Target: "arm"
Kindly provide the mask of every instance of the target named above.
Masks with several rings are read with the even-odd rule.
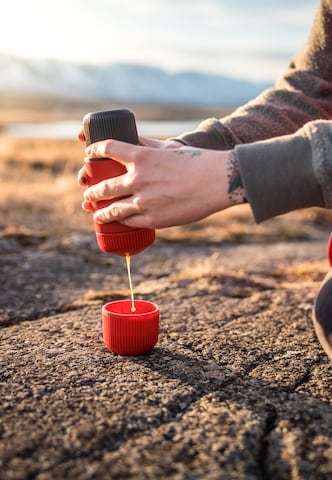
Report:
[[[202,122],[196,130],[180,135],[178,139],[192,146],[222,150],[232,148],[236,145],[293,133],[306,123],[316,119],[332,119],[332,0],[321,0],[317,14],[313,23],[310,35],[306,44],[299,54],[292,60],[287,71],[279,80],[274,88],[265,91],[254,100],[236,110],[229,116],[219,119],[212,118]]]
[[[88,156],[105,158],[110,157],[126,166],[127,173],[118,177],[108,179],[90,187],[85,191],[83,207],[91,211],[91,202],[125,196],[116,201],[111,205],[94,213],[95,220],[101,223],[118,221],[132,227],[160,228],[193,222],[230,206],[249,201],[255,217],[258,222],[289,211],[312,206],[332,208],[332,121],[310,121],[296,133],[258,142],[236,146],[234,150],[228,151],[207,150],[190,147],[182,147],[178,149],[160,149],[125,144],[121,142],[110,140],[91,145],[86,152]],[[80,184],[84,186],[81,180],[84,176],[84,166],[79,173]]]
[[[94,154],[101,156],[109,156],[123,163],[127,168],[128,174],[91,187],[85,193],[85,205],[88,210],[91,201],[129,195],[128,199],[96,214],[100,223],[117,220],[130,226],[151,227],[156,228],[195,221],[214,212],[249,199],[257,222],[295,209],[313,206],[332,208],[332,175],[329,154],[332,148],[332,133],[331,122],[310,120],[321,118],[332,119],[332,31],[328,28],[332,23],[332,0],[321,0],[320,7],[314,23],[308,43],[292,62],[287,73],[278,82],[275,89],[264,92],[260,97],[221,120],[211,119],[204,122],[196,131],[182,135],[179,140],[204,149],[198,149],[187,147],[175,148],[175,142],[164,149],[162,142],[153,145],[143,141],[143,147],[121,145],[117,142],[94,146],[97,150]],[[239,186],[235,196],[229,190],[234,171],[238,172],[238,163],[243,184]],[[229,151],[235,144],[234,153]],[[214,150],[228,150],[218,153]]]

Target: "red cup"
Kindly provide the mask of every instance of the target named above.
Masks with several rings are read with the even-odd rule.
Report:
[[[102,309],[103,331],[103,337],[105,346],[115,354],[124,355],[139,355],[150,352],[156,344],[158,340],[159,326],[159,307],[155,304],[151,302],[140,300],[135,300],[134,304],[136,309],[135,313],[131,311],[132,304],[131,300],[121,300],[105,304]]]

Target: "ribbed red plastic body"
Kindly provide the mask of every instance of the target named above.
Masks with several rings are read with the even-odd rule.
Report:
[[[131,308],[132,304],[130,300],[122,300],[108,303],[104,305],[102,309],[103,329],[103,337],[105,346],[115,354],[124,355],[139,355],[150,352],[156,344],[158,340],[159,326],[159,307],[155,304],[151,302],[139,300],[135,300],[135,305],[136,311],[132,313]]]
[[[155,230],[147,229],[137,229],[126,226],[118,222],[114,222],[103,224],[95,222],[95,228],[97,241],[99,246],[103,251],[121,256],[132,255],[139,253],[153,243],[155,239]],[[87,182],[89,186],[98,183],[102,180],[124,174],[126,171],[125,167],[118,162],[110,159],[103,159],[85,158],[85,167],[87,175]],[[93,204],[95,210],[106,207],[116,200],[111,201],[100,201]]]

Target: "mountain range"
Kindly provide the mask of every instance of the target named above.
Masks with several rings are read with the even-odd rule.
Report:
[[[5,54],[0,54],[0,94],[26,94],[81,101],[81,100],[144,103],[153,103],[179,105],[234,106],[241,104],[253,98],[270,85],[266,83],[254,83],[225,76],[208,74],[199,72],[186,72],[170,73],[162,69],[144,65],[117,63],[101,65],[68,63],[50,59],[33,60]]]

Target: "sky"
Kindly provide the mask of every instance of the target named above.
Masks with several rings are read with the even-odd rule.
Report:
[[[97,0],[58,0],[54,2],[43,0],[7,0],[3,6],[1,15],[0,42],[0,53],[7,53],[34,59],[52,58],[64,61],[88,64],[108,64],[116,62],[143,64],[164,69],[169,72],[194,71],[223,75],[254,81],[272,82],[283,72],[292,56],[299,50],[306,40],[319,0]]]

